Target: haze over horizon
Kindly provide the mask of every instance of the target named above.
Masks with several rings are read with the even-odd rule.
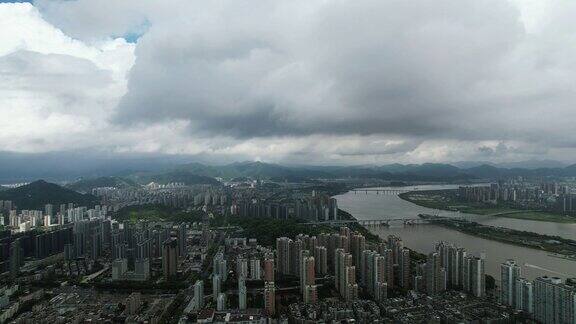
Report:
[[[575,1],[497,0],[467,2],[456,0],[428,1],[336,1],[314,0],[281,1],[89,0],[40,0],[32,1],[0,1],[0,160],[20,155],[42,159],[51,155],[100,157],[118,159],[138,156],[217,163],[251,160],[294,165],[342,165],[475,161],[506,163],[521,161],[559,161],[564,165],[576,163],[575,93],[573,82],[576,76],[576,50],[571,18],[576,14]]]

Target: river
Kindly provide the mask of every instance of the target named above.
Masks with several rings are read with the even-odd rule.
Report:
[[[368,227],[372,232],[384,238],[391,234],[399,235],[403,239],[405,246],[423,253],[428,253],[434,250],[435,241],[448,241],[465,248],[470,252],[479,256],[484,253],[486,257],[486,273],[500,280],[500,264],[507,259],[513,259],[522,265],[522,276],[531,279],[544,275],[562,277],[560,278],[576,277],[576,262],[551,256],[546,252],[508,244],[476,237],[453,230],[433,225],[418,225],[406,226],[399,224],[388,227]],[[349,192],[334,197],[338,200],[338,207],[348,212],[358,219],[383,219],[416,218],[419,213],[436,214],[443,216],[455,216],[454,212],[436,210],[419,206],[404,200],[395,195],[385,195],[372,192]],[[525,220],[499,217],[482,216],[469,214],[458,214],[470,220],[484,224],[559,236],[576,240],[576,224],[567,224]],[[458,185],[421,185],[415,190],[426,190],[455,189]],[[370,189],[400,189],[398,188],[380,187]]]

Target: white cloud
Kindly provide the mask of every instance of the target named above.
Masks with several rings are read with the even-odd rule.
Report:
[[[86,43],[70,38],[53,26],[45,22],[36,8],[26,3],[0,3],[0,113],[2,117],[0,121],[0,150],[23,151],[44,151],[80,148],[91,144],[97,133],[108,131],[108,118],[120,98],[126,91],[126,75],[134,61],[134,45],[128,44],[123,39],[104,39],[92,44]]]

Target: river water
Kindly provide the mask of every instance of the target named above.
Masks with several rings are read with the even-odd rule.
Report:
[[[375,226],[368,227],[372,232],[384,238],[391,234],[399,235],[403,239],[405,246],[423,253],[428,253],[434,250],[435,241],[448,241],[465,248],[471,253],[478,255],[485,254],[486,258],[486,273],[500,280],[500,264],[508,259],[513,259],[522,265],[522,276],[531,279],[544,275],[562,277],[560,278],[576,277],[576,261],[568,260],[552,256],[547,252],[541,251],[480,238],[442,227],[433,225],[419,225],[405,226],[401,224],[391,223],[391,227]],[[436,210],[419,206],[404,200],[395,195],[385,195],[372,192],[365,193],[360,191],[356,193],[352,191],[335,197],[338,201],[339,208],[348,212],[358,219],[414,219],[419,213],[436,214],[443,216],[457,216],[454,212]],[[484,224],[534,232],[543,234],[556,235],[576,240],[576,224],[566,224],[466,214],[457,214],[468,219]],[[421,185],[414,190],[426,190],[455,189],[458,185]],[[370,189],[400,189],[398,188],[380,187]]]

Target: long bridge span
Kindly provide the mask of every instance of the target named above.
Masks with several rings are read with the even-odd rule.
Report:
[[[324,221],[308,222],[304,224],[309,225],[323,225],[342,226],[352,224],[357,224],[365,226],[388,226],[392,223],[407,225],[412,225],[427,224],[431,223],[429,220],[418,217],[412,218],[399,218],[377,219],[365,219],[359,220],[355,219],[349,220],[332,220]],[[458,217],[436,217],[435,220],[442,219],[461,219]]]
[[[378,195],[382,194],[383,195],[399,195],[399,194],[408,192],[412,191],[416,191],[418,190],[417,186],[412,188],[408,188],[388,189],[359,189],[361,188],[349,190],[355,194],[374,194],[374,193]]]

